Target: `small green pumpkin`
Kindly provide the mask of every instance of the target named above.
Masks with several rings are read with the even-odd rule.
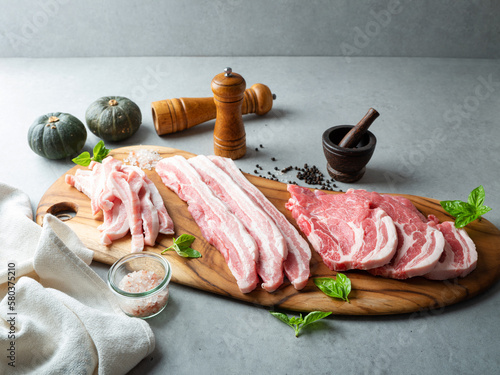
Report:
[[[90,131],[98,137],[104,140],[116,142],[129,138],[138,130],[142,122],[142,117],[140,109],[134,102],[127,98],[118,96],[110,96],[100,98],[91,104],[86,111],[86,122]]]
[[[30,127],[28,133],[28,140],[30,148],[39,155],[49,159],[61,159],[73,156],[80,152],[85,144],[87,136],[87,132],[83,123],[75,117],[67,113],[54,112],[43,115],[37,118]]]

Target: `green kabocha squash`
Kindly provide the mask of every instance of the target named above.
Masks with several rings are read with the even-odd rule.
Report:
[[[127,98],[118,96],[101,97],[91,104],[86,111],[86,122],[90,131],[98,137],[104,140],[114,142],[123,140],[132,136],[139,128],[142,122],[142,117],[140,109],[134,102]]]
[[[74,156],[81,151],[85,144],[87,136],[87,131],[84,124],[78,119],[70,114],[66,113],[54,112],[38,117],[30,127],[28,133],[28,140],[30,148],[39,155],[49,159],[61,159]]]

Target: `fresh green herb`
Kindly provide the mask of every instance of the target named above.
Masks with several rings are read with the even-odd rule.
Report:
[[[197,258],[201,257],[201,253],[195,250],[190,247],[196,237],[187,234],[183,234],[176,239],[174,237],[173,245],[169,247],[162,251],[162,254],[167,251],[174,250],[178,253],[177,254],[183,257],[190,258]]]
[[[102,162],[103,159],[108,155],[110,150],[106,148],[103,141],[101,139],[96,145],[93,150],[93,156],[91,157],[89,152],[85,151],[76,157],[72,159],[73,163],[83,166],[88,166],[91,161]]]
[[[295,332],[295,335],[297,338],[301,329],[310,324],[314,322],[329,316],[332,312],[327,312],[315,311],[311,312],[303,318],[301,313],[298,317],[293,317],[289,318],[286,314],[271,311],[270,313],[275,317],[283,322],[293,328]]]
[[[457,200],[441,201],[440,203],[444,210],[454,217],[455,217],[455,228],[461,228],[477,219],[481,219],[481,216],[490,211],[491,208],[483,204],[485,199],[485,192],[483,186],[481,185],[476,188],[469,194],[467,202]]]
[[[329,296],[335,298],[339,298],[347,302],[349,302],[348,296],[351,291],[351,282],[348,277],[341,273],[337,273],[336,279],[330,278],[315,278],[314,281],[315,285],[324,293]]]

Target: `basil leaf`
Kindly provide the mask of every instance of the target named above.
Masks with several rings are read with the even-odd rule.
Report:
[[[94,155],[99,154],[104,147],[104,143],[102,140],[100,141],[94,146],[93,153]]]
[[[299,317],[295,317],[295,316],[290,318],[289,320],[289,324],[292,325],[299,325],[303,323],[303,319],[301,314],[300,313]]]
[[[75,163],[75,164],[83,166],[87,166],[91,163],[90,153],[86,151],[76,157],[71,160]]]
[[[324,293],[328,296],[334,298],[338,298],[343,300],[349,302],[348,296],[351,291],[351,283],[349,279],[345,275],[338,273],[336,279],[330,278],[316,278],[313,280],[316,286]]]
[[[342,298],[342,295],[338,288],[338,287],[334,280],[330,278],[316,278],[313,280],[315,284],[322,292],[331,297],[338,298]]]
[[[465,202],[458,200],[453,200],[451,201],[441,201],[440,203],[444,210],[450,214],[451,216],[456,217],[466,210],[470,210],[471,205],[466,202]]]
[[[176,252],[180,255],[180,256],[188,258],[197,258],[201,257],[201,253],[189,247],[185,248],[183,248]]]
[[[324,318],[332,314],[332,312],[324,312],[318,311],[314,311],[312,312],[311,312],[304,318],[303,323],[303,327],[316,321]]]
[[[455,219],[455,227],[458,228],[462,228],[466,226],[468,224],[472,222],[476,219],[477,219],[477,215],[471,215],[465,214],[463,215],[458,215]]]
[[[96,145],[93,150],[93,155],[92,160],[96,161],[97,162],[102,162],[103,159],[108,155],[110,150],[108,150],[105,146],[103,141],[101,139]]]
[[[178,253],[180,251],[181,251],[177,244],[175,244],[175,241],[171,246],[165,249],[161,252],[161,254],[165,253],[165,252],[174,250]]]
[[[471,192],[468,197],[468,201],[464,202],[459,200],[447,201],[441,201],[440,203],[444,210],[454,217],[455,217],[455,228],[462,228],[472,222],[491,210],[491,208],[484,205],[485,195],[484,187],[480,185]]]
[[[277,312],[271,312],[273,311],[269,312],[275,317],[288,325],[289,325],[289,317],[285,314]]]
[[[191,245],[195,239],[195,237],[191,235],[185,234],[183,234],[176,239],[174,241],[178,246],[183,247],[187,247],[191,246]]]
[[[109,150],[104,146],[104,143],[101,139],[94,147],[93,151],[93,155],[94,156],[90,157],[90,153],[86,151],[71,160],[76,164],[83,166],[88,166],[91,161],[101,162],[109,154]]]
[[[334,279],[328,278],[315,278],[314,281],[315,285],[324,293],[328,296],[335,298],[338,298],[343,299],[343,294],[339,286],[335,281]]]
[[[191,248],[190,246],[195,239],[195,237],[187,234],[183,234],[176,239],[173,239],[173,244],[169,247],[162,251],[162,254],[170,250],[175,250],[178,255],[182,257],[189,258],[198,258],[202,256],[200,252]]]
[[[295,335],[298,338],[301,329],[310,324],[327,316],[331,314],[331,312],[327,312],[313,311],[308,314],[304,319],[301,313],[298,318],[294,316],[290,318],[285,314],[277,312],[269,312],[274,316],[280,320],[294,329]]]
[[[337,273],[336,278],[336,282],[341,285],[341,289],[343,293],[343,299],[349,302],[348,298],[347,298],[349,294],[351,291],[351,282],[349,278],[343,274],[341,273]]]
[[[483,205],[484,206],[479,207],[476,212],[477,212],[478,217],[479,217],[490,211],[491,211],[491,207]]]
[[[483,205],[485,198],[485,193],[484,188],[481,184],[480,186],[476,188],[469,194],[468,199],[468,203],[477,208],[481,207]]]

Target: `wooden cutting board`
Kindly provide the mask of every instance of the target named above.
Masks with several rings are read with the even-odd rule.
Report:
[[[196,236],[192,247],[201,252],[203,257],[196,259],[185,259],[170,251],[163,255],[171,262],[173,270],[172,282],[258,305],[304,312],[316,310],[331,311],[337,314],[354,315],[376,315],[406,313],[429,309],[441,308],[475,296],[490,287],[500,276],[500,231],[485,219],[468,225],[466,229],[477,247],[479,258],[476,270],[465,278],[445,281],[432,281],[419,277],[403,281],[375,277],[364,271],[351,271],[345,272],[352,281],[352,290],[349,303],[330,298],[319,291],[311,278],[305,288],[300,291],[295,290],[287,280],[276,292],[269,293],[259,287],[249,294],[241,293],[221,254],[204,240],[198,227],[187,210],[187,205],[174,193],[164,186],[156,172],[146,170],[147,175],[156,185],[175,224],[175,237],[185,233]],[[102,223],[102,214],[92,217],[89,198],[64,182],[64,174],[45,193],[37,207],[36,222],[42,224],[44,215],[48,212],[65,219],[69,213],[77,214],[66,222],[78,235],[85,245],[94,251],[94,260],[110,265],[118,259],[130,252],[130,234],[108,247],[99,244],[99,231],[95,228]],[[246,174],[247,178],[263,192],[268,198],[292,223],[297,225],[284,205],[290,197],[285,184]],[[452,219],[442,210],[438,200],[409,195],[401,195],[410,199],[423,214],[435,214],[441,221]],[[121,161],[128,156],[130,151],[145,148],[157,150],[163,158],[178,154],[188,158],[195,155],[177,149],[154,146],[134,146],[112,150],[110,154]],[[318,254],[313,251],[311,266],[312,277],[331,277],[336,274],[326,267]],[[146,247],[146,251],[159,253],[172,244],[172,236],[159,235],[155,247]],[[74,174],[77,169],[86,167],[74,166],[67,174]]]

